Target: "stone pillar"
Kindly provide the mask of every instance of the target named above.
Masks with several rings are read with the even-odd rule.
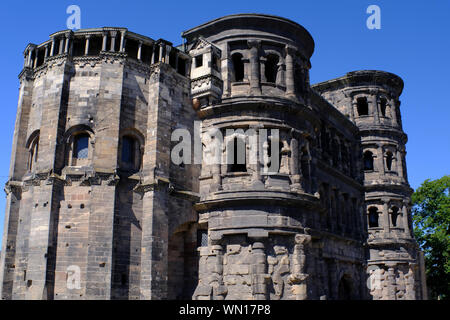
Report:
[[[54,54],[55,43],[55,39],[56,38],[52,37],[51,45],[50,56],[53,56]]]
[[[247,43],[250,49],[250,94],[253,95],[261,95],[260,78],[259,55],[259,53],[260,41],[253,40],[249,40]]]
[[[286,54],[286,95],[289,96],[295,96],[295,77],[294,73],[295,71],[294,60],[295,52],[295,48],[290,46],[286,46],[285,48]]]
[[[111,31],[111,38],[110,51],[113,52],[115,51],[115,46],[117,31]]]
[[[60,40],[59,41],[59,51],[58,53],[59,55],[63,53],[64,41],[64,36],[61,36]]]
[[[410,234],[409,224],[408,209],[408,204],[405,200],[403,203],[402,210],[402,223],[404,230],[405,234],[408,235],[409,238]]]
[[[69,51],[69,46],[70,38],[71,38],[70,34],[67,34],[66,37],[64,52],[66,55]]]
[[[44,60],[48,57],[48,45],[45,45]]]
[[[382,221],[383,225],[382,226],[384,230],[385,235],[386,237],[389,232],[389,216],[388,207],[389,199],[382,198],[384,199],[381,200],[383,204]]]
[[[350,118],[352,122],[355,122],[355,110],[357,110],[357,99],[356,101],[355,97],[352,97],[351,99]]]
[[[396,289],[395,270],[395,266],[391,265],[389,267],[388,265],[387,278],[387,295],[385,298],[385,299],[390,300],[396,300]]]
[[[152,57],[151,60],[151,64],[157,63],[159,59],[158,54],[159,56],[159,51],[156,50],[157,46],[159,46],[158,44],[154,44],[153,47]]]
[[[137,58],[140,62],[141,61],[142,47],[143,42],[141,41],[139,41],[138,46]]]
[[[396,106],[396,102],[394,98],[390,100],[390,108],[392,120],[392,122],[394,126],[398,126],[397,119]]]
[[[264,243],[259,241],[255,241],[252,246],[252,263],[251,267],[252,287],[252,293],[254,300],[268,300],[267,279],[268,279],[265,249]]]
[[[306,300],[308,296],[307,293],[307,279],[309,276],[305,271],[306,262],[305,247],[311,240],[311,236],[303,234],[297,234],[295,237],[295,243],[293,255],[293,265],[291,270],[291,274],[289,277],[289,281],[292,286],[293,292],[297,300]]]
[[[108,34],[105,30],[103,33],[102,47],[102,51],[106,51],[107,41]]]
[[[168,45],[166,45],[165,48],[165,52],[164,63],[169,64],[169,60],[170,54],[172,48]]]
[[[378,103],[378,99],[375,93],[373,95],[369,96],[368,102],[369,106],[369,115],[372,115],[374,119],[374,123],[377,124],[379,123]]]
[[[300,184],[301,179],[301,176],[299,168],[299,159],[302,155],[299,155],[299,143],[294,131],[291,131],[291,141],[290,145],[291,153],[290,165],[291,177],[291,188],[298,191],[302,191],[301,182]]]
[[[90,35],[86,35],[85,38],[86,38],[85,47],[85,53],[83,54],[88,55],[89,51],[90,39],[91,36]]]
[[[35,55],[33,63],[33,68],[36,68],[37,66],[38,55],[38,51],[36,47],[35,51]]]
[[[399,177],[403,178],[403,156],[402,152],[399,147],[397,150],[397,156],[396,154],[397,162],[397,173]]]
[[[120,41],[120,47],[119,51],[122,52],[126,51],[125,50],[125,40],[126,42],[125,35],[125,31],[120,31],[121,36]]]

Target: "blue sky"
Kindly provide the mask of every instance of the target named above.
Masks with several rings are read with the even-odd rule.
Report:
[[[29,42],[37,44],[46,41],[51,33],[65,29],[67,17],[66,8],[73,3],[81,8],[81,28],[120,26],[155,39],[163,38],[172,42],[176,45],[182,43],[181,32],[212,19],[228,14],[241,13],[264,13],[282,16],[298,22],[310,32],[316,43],[315,52],[312,57],[311,82],[315,83],[342,76],[347,72],[362,69],[374,69],[388,71],[399,75],[405,81],[405,88],[400,98],[404,129],[410,139],[407,145],[407,165],[410,184],[415,189],[426,179],[435,179],[450,173],[449,167],[450,149],[450,106],[448,95],[450,88],[450,54],[450,0],[416,1],[378,1],[347,0],[333,1],[310,0],[276,1],[233,0],[221,1],[120,1],[116,0],[102,1],[13,1],[3,4],[0,13],[0,24],[2,32],[2,44],[0,52],[1,74],[0,82],[2,114],[0,118],[0,145],[3,155],[0,159],[0,182],[3,186],[8,178],[11,147],[16,113],[19,83],[17,77],[23,65],[23,50]],[[381,30],[370,30],[366,27],[367,7],[373,4],[381,8]],[[5,204],[5,195],[0,197],[0,232],[3,232],[3,219]]]

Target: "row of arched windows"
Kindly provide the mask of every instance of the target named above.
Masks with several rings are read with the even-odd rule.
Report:
[[[88,166],[91,162],[93,151],[94,132],[89,128],[82,126],[69,129],[65,136],[65,166]],[[135,130],[128,130],[121,135],[119,142],[119,159],[120,169],[128,171],[137,171],[141,169],[142,161],[142,155],[143,137]],[[38,158],[40,130],[36,130],[29,138],[26,147],[28,151],[28,155],[27,172],[33,172]]]
[[[374,159],[375,157],[372,151],[366,150],[363,154],[363,166],[365,171],[373,171],[375,170],[374,165]],[[384,160],[385,170],[388,171],[395,171],[393,165],[394,160],[396,160],[392,151],[387,149],[384,153]]]
[[[344,173],[353,177],[355,176],[355,172],[353,169],[354,164],[354,160],[352,156],[353,152],[350,141],[346,139],[332,130],[327,129],[325,125],[323,125],[321,130],[320,137],[320,146],[322,150],[322,158],[329,163],[335,168],[343,171]]]
[[[382,213],[379,212],[377,207],[373,206],[372,206],[368,208],[368,224],[369,228],[375,228],[382,227],[382,225],[380,222],[380,217]],[[389,218],[390,224],[390,226],[395,227],[399,227],[400,223],[398,217],[402,214],[397,206],[392,206],[389,211],[390,219]]]

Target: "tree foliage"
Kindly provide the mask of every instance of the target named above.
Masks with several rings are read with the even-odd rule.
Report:
[[[425,262],[427,278],[427,283],[431,299],[450,299],[450,226],[450,175],[448,175],[436,180],[425,180],[412,196],[412,200],[413,206],[412,210],[415,236],[421,248],[425,254]]]

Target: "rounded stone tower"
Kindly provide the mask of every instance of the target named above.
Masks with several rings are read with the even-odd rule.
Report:
[[[418,263],[420,259],[417,244],[413,236],[410,209],[410,197],[413,191],[408,184],[405,159],[407,136],[402,129],[399,97],[403,89],[403,82],[401,78],[388,72],[366,70],[347,73],[346,76],[315,85],[314,89],[320,92],[322,96],[333,103],[341,112],[349,117],[359,128],[361,140],[367,222],[369,233],[367,243],[369,248],[368,271],[372,276],[371,293],[374,299],[414,299],[423,297],[420,287],[421,275]]]
[[[348,228],[347,238],[336,239],[324,229],[337,221],[337,212],[328,215],[324,195],[320,198],[317,178],[338,180],[348,174],[350,180],[355,178],[349,170],[332,179],[324,172],[316,173],[319,151],[316,139],[323,121],[319,105],[325,103],[311,104],[309,78],[310,60],[314,47],[313,39],[303,27],[289,20],[273,16],[250,14],[242,14],[222,17],[182,33],[187,40],[186,49],[192,57],[191,78],[191,92],[194,106],[202,123],[203,162],[200,178],[200,200],[195,207],[199,214],[199,226],[204,229],[203,241],[199,249],[200,256],[199,284],[194,294],[194,299],[306,299],[364,297],[361,286],[363,250],[357,246],[364,231],[363,224],[359,222],[356,204],[360,197],[357,181],[342,198],[340,209],[344,212],[344,200],[350,204],[344,218],[353,228]],[[342,264],[326,257],[333,255],[332,250],[344,251],[353,257]],[[342,143],[355,127],[340,114],[332,114],[348,125],[342,137]],[[332,233],[344,233],[344,227],[333,228]],[[351,141],[345,141],[353,148]]]

